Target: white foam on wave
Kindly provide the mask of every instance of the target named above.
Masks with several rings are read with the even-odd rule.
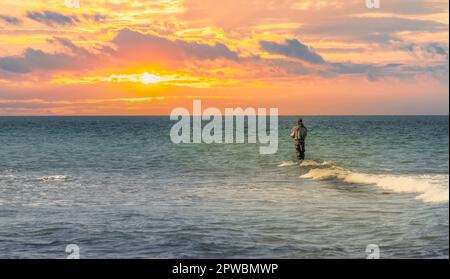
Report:
[[[289,161],[284,161],[277,166],[278,167],[285,167],[290,166],[297,165],[297,162]]]
[[[355,172],[337,166],[333,166],[328,168],[315,168],[310,170],[305,174],[300,177],[316,180],[335,179],[348,183],[367,184],[374,185],[393,192],[406,193],[417,193],[416,199],[426,202],[443,203],[449,200],[449,175],[400,175],[370,174]]]
[[[42,182],[55,181],[63,181],[69,179],[70,177],[66,175],[51,175],[49,176],[45,176],[40,178],[39,180],[44,181]]]
[[[0,179],[5,178],[15,178],[15,174],[14,176],[15,170],[13,169],[2,169],[4,170],[0,170]]]
[[[319,162],[311,160],[304,160],[306,161],[302,161],[301,166],[312,167],[318,167],[331,166],[335,166],[336,164],[335,162],[329,161]]]

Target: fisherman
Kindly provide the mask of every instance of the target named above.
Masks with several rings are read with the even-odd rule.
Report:
[[[304,160],[305,156],[305,141],[307,134],[307,129],[303,124],[303,120],[304,119],[300,118],[297,121],[297,125],[292,128],[290,136],[295,140],[295,146],[297,155],[297,159],[301,161]]]

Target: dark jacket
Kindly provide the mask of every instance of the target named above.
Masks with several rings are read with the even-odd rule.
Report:
[[[299,141],[303,141],[306,139],[307,135],[307,128],[303,125],[295,125],[291,130],[291,136],[294,140]]]

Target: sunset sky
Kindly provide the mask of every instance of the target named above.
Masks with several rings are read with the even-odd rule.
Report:
[[[364,0],[80,0],[80,8],[67,8],[65,0],[0,0],[0,115],[165,115],[178,106],[192,108],[192,99],[201,99],[204,106],[227,107],[278,107],[280,114],[312,115],[399,114],[448,114],[449,110],[449,41],[449,1],[417,0],[382,0],[380,9],[368,9]]]

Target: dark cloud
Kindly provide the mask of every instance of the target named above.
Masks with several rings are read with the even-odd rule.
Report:
[[[193,42],[188,42],[180,40],[176,40],[175,43],[182,49],[191,56],[201,59],[210,59],[223,58],[231,60],[238,60],[238,55],[236,52],[232,51],[225,45],[221,43],[217,43],[214,45],[210,45],[201,43]]]
[[[321,47],[320,48],[316,48],[314,49],[318,52],[325,53],[329,52],[332,53],[354,53],[356,52],[361,53],[366,51],[366,49],[361,47]]]
[[[90,56],[91,54],[89,51],[81,47],[76,46],[73,42],[68,39],[59,37],[55,37],[47,41],[53,43],[57,43],[65,47],[77,55]]]
[[[49,26],[62,25],[71,25],[75,24],[78,20],[74,17],[69,15],[64,15],[60,13],[52,11],[46,10],[44,11],[31,11],[27,12],[27,16],[28,18],[41,23],[45,24]]]
[[[32,20],[52,27],[60,25],[63,26],[68,26],[73,25],[80,22],[91,22],[98,23],[103,22],[108,18],[103,15],[98,13],[90,14],[70,15],[66,15],[58,12],[47,10],[42,11],[27,11],[26,17]],[[10,24],[18,25],[23,21],[18,18],[4,15],[0,15],[0,19]]]
[[[0,69],[6,72],[15,73],[26,73],[31,71],[30,67],[27,64],[24,58],[19,56],[10,56],[8,57],[0,57]]]
[[[438,43],[430,43],[432,44],[428,44],[425,48],[427,52],[433,55],[437,55],[446,56],[448,59],[448,49],[446,49]]]
[[[0,15],[0,20],[1,20],[9,24],[16,25],[18,25],[23,21],[18,18],[13,16],[4,15]]]
[[[346,75],[360,75],[365,76],[370,80],[375,80],[388,73],[388,69],[400,68],[401,64],[389,64],[381,66],[370,64],[346,62],[325,62],[319,68],[315,67],[307,67],[300,61],[287,60],[283,59],[267,59],[263,61],[272,69],[270,75],[275,77],[288,75],[292,76],[315,75],[327,78],[329,78]],[[396,72],[390,71],[394,77]]]
[[[327,70],[328,73],[333,74],[367,74],[372,71],[376,69],[374,65],[368,64],[362,64],[347,62],[343,62],[341,63],[329,63],[329,67]]]
[[[449,69],[448,62],[441,62],[423,66],[418,65],[414,66],[398,63],[380,64],[364,63],[342,62],[326,62],[319,68],[307,67],[299,61],[288,61],[281,59],[266,59],[265,62],[272,70],[270,74],[274,77],[287,75],[294,76],[314,75],[326,78],[331,78],[341,76],[365,76],[370,81],[376,81],[387,78],[404,79],[411,79],[415,77],[425,75],[444,82],[448,82],[448,73]]]
[[[448,61],[449,57],[449,52],[448,47],[443,47],[440,43],[434,42],[433,43],[423,44],[418,44],[414,43],[406,44],[403,45],[399,48],[410,53],[417,56],[424,54],[427,56],[435,58],[436,57],[442,57]]]
[[[2,57],[0,57],[0,70],[9,73],[22,74],[37,71],[71,70],[71,71],[89,68],[98,61],[98,57],[84,49],[78,47],[68,40],[60,38],[56,38],[52,40],[61,44],[72,50],[73,55],[64,53],[49,53],[31,48],[27,48],[22,55]]]
[[[133,54],[137,51],[139,51],[148,58],[159,59],[163,58],[176,59],[184,59],[190,57],[201,59],[218,59],[239,60],[239,54],[230,50],[226,45],[219,43],[212,45],[201,43],[178,40],[173,41],[165,38],[149,34],[145,34],[127,29],[121,29],[113,40],[113,42],[117,45],[119,52],[125,55]]]
[[[362,41],[371,43],[386,44],[395,41],[403,41],[397,33],[406,32],[425,32],[430,33],[448,30],[448,26],[439,22],[428,20],[411,19],[391,17],[340,17],[322,21],[320,23],[306,24],[299,29],[299,34],[319,35],[325,38],[344,41]]]
[[[27,48],[22,55],[3,57],[0,58],[0,69],[8,72],[22,74],[31,72],[37,70],[42,70],[46,71],[51,70],[66,69],[70,69],[73,64],[74,66],[75,58],[66,54],[58,53],[47,53],[41,50],[37,50],[32,48]]]
[[[103,15],[99,14],[83,14],[82,17],[84,20],[96,22],[103,22],[107,17]]]
[[[437,63],[432,65],[424,66],[418,66],[420,65],[412,66],[406,66],[408,65],[403,66],[402,71],[402,72],[410,74],[417,75],[425,74],[437,80],[439,80],[448,83],[449,79],[449,66],[448,62],[440,62],[442,63]]]
[[[276,76],[279,74],[284,75],[286,74],[291,75],[305,75],[310,74],[314,71],[304,66],[303,63],[296,61],[289,61],[281,59],[269,59],[271,60],[267,60],[268,65],[274,70],[271,74],[271,75]]]
[[[30,48],[26,49],[22,59],[23,59],[30,68],[34,70],[49,70],[66,69],[70,69],[74,63],[74,57],[66,54],[60,53],[47,53],[41,50],[37,50]]]
[[[285,56],[299,59],[313,64],[321,64],[325,63],[324,59],[311,48],[303,44],[299,41],[295,39],[290,40],[286,39],[284,43],[281,44],[279,43],[267,41],[260,41],[260,45],[262,49],[270,53],[275,54],[280,54]]]
[[[339,62],[337,63],[329,63],[327,68],[319,72],[320,75],[326,77],[332,77],[346,75],[361,75],[366,76],[368,80],[373,81],[379,80],[386,77],[403,78],[408,75],[402,70],[402,64],[389,64],[381,65],[360,63],[344,62]]]
[[[413,66],[397,63],[386,64],[382,65],[346,62],[347,63],[329,63],[327,69],[320,71],[320,75],[326,77],[330,77],[342,75],[365,75],[369,81],[374,81],[386,78],[393,78],[406,79],[413,78],[420,75],[426,75],[441,81],[448,81],[448,72],[449,70],[448,63],[438,63],[433,65],[423,66]]]

